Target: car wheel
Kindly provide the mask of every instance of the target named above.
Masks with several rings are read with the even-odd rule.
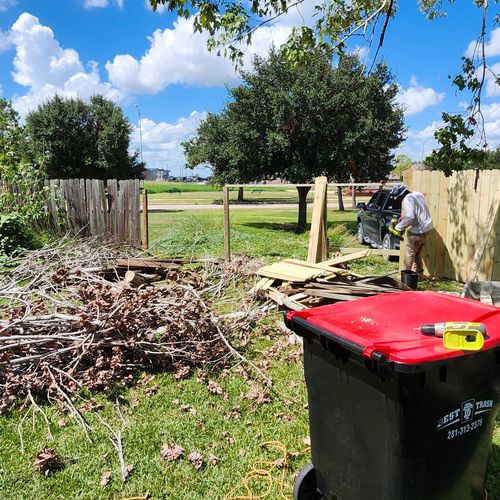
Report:
[[[382,244],[382,248],[385,250],[390,250],[394,249],[394,247],[393,240],[389,234],[386,234],[383,239]],[[388,261],[392,261],[396,260],[396,257],[394,256],[387,255],[383,255],[384,260]]]
[[[357,227],[357,231],[356,235],[357,241],[361,244],[366,244],[364,233],[364,232],[361,221],[359,221]]]

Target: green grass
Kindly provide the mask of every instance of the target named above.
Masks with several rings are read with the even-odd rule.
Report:
[[[306,258],[307,250],[309,233],[296,234],[297,209],[249,210],[232,209],[231,212],[231,248],[233,253],[238,253],[266,259],[275,259],[284,257],[295,258]],[[153,251],[159,255],[169,256],[182,255],[197,257],[208,256],[224,256],[223,215],[221,211],[178,211],[180,212],[150,213],[150,235]],[[330,210],[329,215],[329,236],[332,246],[350,246],[355,241],[352,235],[355,227],[356,211],[341,213]],[[307,217],[310,221],[310,212]]]
[[[193,192],[214,192],[214,191],[222,193],[222,188],[219,186],[206,183],[171,182],[170,182],[145,181],[144,184],[149,193],[165,193],[172,189],[179,189],[182,193]],[[250,192],[253,190],[258,190],[276,192],[286,191],[291,189],[296,192],[295,188],[285,187],[281,187],[278,185],[271,185],[267,186],[263,185],[256,185],[255,188],[251,187],[245,188],[245,192]],[[237,192],[239,188],[229,188],[233,192]]]

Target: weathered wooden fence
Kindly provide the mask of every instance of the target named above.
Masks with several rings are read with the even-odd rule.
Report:
[[[449,177],[437,171],[405,172],[404,181],[411,190],[422,192],[427,199],[435,228],[428,239],[423,256],[426,274],[458,280],[463,282],[473,280],[500,280],[500,170],[481,171],[477,180],[475,171],[469,170],[455,173]],[[404,254],[404,247],[401,253],[401,265]]]
[[[139,180],[110,180],[106,181],[93,179],[66,179],[64,180],[49,180],[44,183],[48,187],[47,196],[47,205],[50,217],[50,221],[54,229],[73,232],[88,236],[111,236],[121,241],[137,246],[141,244],[140,208],[140,191]]]

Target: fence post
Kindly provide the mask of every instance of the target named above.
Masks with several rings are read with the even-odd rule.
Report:
[[[321,262],[326,259],[328,253],[327,232],[327,178],[323,176],[315,178],[315,192],[310,235],[307,261],[313,263]]]
[[[224,185],[223,190],[223,203],[224,213],[223,217],[224,231],[224,255],[226,260],[231,260],[230,239],[230,224],[229,201],[229,187]]]
[[[148,214],[148,192],[144,187],[142,195],[142,201],[143,223],[143,247],[147,249],[149,245],[149,237]]]

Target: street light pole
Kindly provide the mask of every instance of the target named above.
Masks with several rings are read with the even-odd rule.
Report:
[[[143,153],[142,134],[141,114],[140,111],[139,106],[136,104],[135,106],[137,109],[138,114],[139,118],[139,122],[140,140],[140,147],[141,161],[144,165]]]

